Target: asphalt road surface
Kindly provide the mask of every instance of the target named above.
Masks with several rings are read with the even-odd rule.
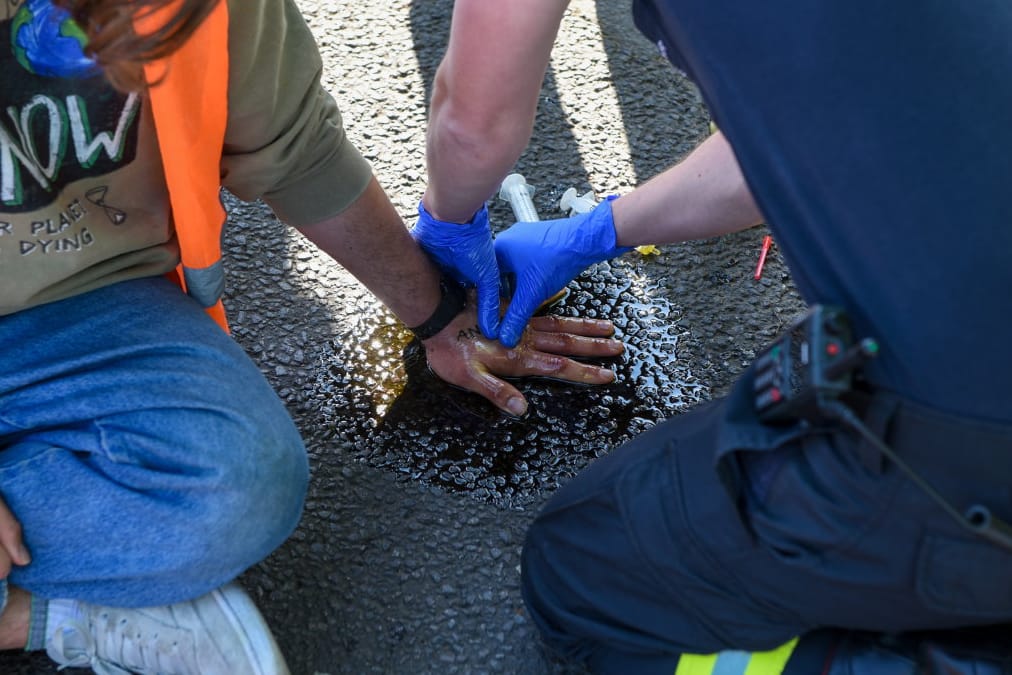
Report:
[[[442,384],[432,376],[408,334],[352,277],[275,219],[264,205],[229,199],[227,302],[236,338],[256,360],[288,406],[307,439],[313,472],[303,520],[290,541],[240,579],[261,606],[296,675],[462,673],[543,674],[566,669],[544,658],[518,592],[518,562],[525,529],[544,499],[589,462],[652,425],[722,393],[754,356],[802,307],[774,245],[760,281],[753,279],[764,227],[713,240],[661,247],[656,255],[627,254],[581,275],[554,312],[613,319],[628,352],[611,364],[620,375],[614,384],[593,389],[532,380],[520,384],[532,407],[523,420],[506,419],[481,399]],[[574,0],[567,13],[543,88],[533,140],[515,168],[537,189],[533,199],[542,218],[559,217],[559,197],[569,187],[598,195],[622,194],[685,155],[708,133],[708,114],[694,90],[632,26],[627,3]],[[429,88],[446,40],[452,3],[448,0],[385,1],[299,0],[325,55],[325,82],[342,107],[348,134],[373,164],[376,173],[409,225],[425,185],[424,138]],[[56,673],[44,655],[0,655],[0,673]],[[508,205],[495,199],[490,206],[495,229],[514,221]]]

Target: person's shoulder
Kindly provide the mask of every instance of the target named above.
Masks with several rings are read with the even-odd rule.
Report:
[[[225,0],[227,6],[231,17],[255,15],[260,15],[264,9],[272,5],[282,5],[287,4],[293,0]]]

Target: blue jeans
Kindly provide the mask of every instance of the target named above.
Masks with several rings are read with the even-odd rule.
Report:
[[[250,358],[192,301],[164,278],[150,278],[125,282],[0,318],[0,495],[21,523],[32,563],[12,570],[8,582],[41,597],[76,599],[98,604],[127,607],[161,605],[196,597],[232,579],[270,553],[292,532],[300,516],[308,478],[308,461],[299,435],[285,408]]]

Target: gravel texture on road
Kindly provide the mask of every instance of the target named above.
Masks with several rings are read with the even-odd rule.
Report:
[[[313,472],[303,520],[289,542],[241,578],[271,623],[295,675],[462,673],[542,674],[565,670],[542,656],[519,594],[519,553],[526,526],[546,497],[589,462],[657,422],[722,393],[755,355],[803,308],[774,245],[760,281],[753,278],[765,227],[711,240],[659,247],[658,255],[627,254],[581,275],[554,312],[613,319],[629,350],[611,364],[620,375],[613,385],[591,389],[531,380],[520,385],[532,404],[523,420],[506,419],[482,400],[436,381],[402,327],[348,274],[275,219],[265,205],[228,199],[230,222],[227,238],[228,298],[235,336],[272,381],[305,435]],[[541,95],[533,139],[515,168],[535,187],[534,202],[542,218],[559,217],[559,197],[569,187],[603,196],[624,193],[688,153],[708,132],[709,117],[696,92],[633,27],[626,2],[574,0],[565,17]],[[428,96],[436,66],[446,45],[451,0],[381,1],[297,0],[319,41],[325,62],[324,81],[342,108],[348,135],[372,163],[376,174],[409,225],[425,185],[424,147]],[[0,673],[55,673],[43,654],[0,656]],[[508,205],[494,198],[490,205],[495,230],[507,227],[514,219]]]

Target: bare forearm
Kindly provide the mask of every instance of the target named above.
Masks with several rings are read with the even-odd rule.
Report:
[[[558,28],[569,0],[512,0],[506,4],[484,0],[456,0],[448,49],[435,77],[427,143],[429,184],[424,200],[427,209],[438,219],[459,222],[466,220],[494,193],[525,147],[531,134],[541,85]]]
[[[343,212],[323,222],[299,228],[301,232],[322,250],[336,260],[358,279],[408,326],[416,326],[428,319],[440,300],[439,273],[408,232],[401,218],[378,182],[373,179],[362,196]]]
[[[450,102],[439,104],[441,96],[437,86],[434,96],[427,143],[427,155],[428,185],[423,201],[428,211],[437,219],[452,222],[465,222],[494,194],[528,142],[534,117],[534,111],[524,111],[504,123],[489,122],[487,131],[481,130],[477,120],[462,121]]]
[[[748,228],[762,222],[762,216],[751,195],[732,150],[722,134],[718,133],[711,136],[682,161],[616,201],[612,205],[618,243],[623,246],[670,243],[711,237]]]

